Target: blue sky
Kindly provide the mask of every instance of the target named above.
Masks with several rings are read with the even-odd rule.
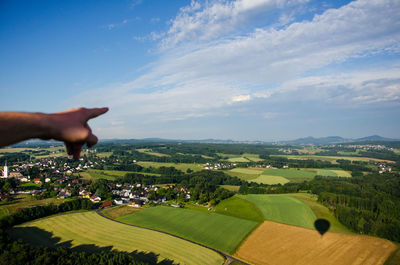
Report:
[[[370,1],[256,0],[175,1],[149,0],[97,1],[0,1],[0,81],[1,111],[55,112],[74,107],[110,107],[109,113],[89,123],[100,138],[138,138],[157,137],[175,139],[203,139],[210,138],[244,140],[279,140],[310,136],[318,137],[336,135],[355,138],[375,134],[400,139],[400,15],[400,1]]]

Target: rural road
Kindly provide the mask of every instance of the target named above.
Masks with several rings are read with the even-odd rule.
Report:
[[[245,265],[251,265],[234,257],[228,254],[213,248],[184,238],[170,233],[154,229],[125,223],[108,217],[101,213],[102,210],[96,210],[97,214],[98,214],[103,217],[112,221],[126,225],[144,229],[150,230],[162,233],[181,239],[189,242],[206,248],[214,251],[218,253],[226,258],[228,262],[223,263],[225,264],[228,264],[233,261],[235,261]]]

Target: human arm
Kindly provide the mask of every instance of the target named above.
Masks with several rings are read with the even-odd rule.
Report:
[[[0,147],[6,146],[12,144],[25,140],[33,138],[38,138],[46,140],[53,139],[65,142],[68,154],[73,155],[74,159],[79,159],[82,146],[86,143],[90,147],[96,144],[98,140],[96,136],[92,133],[91,128],[87,125],[88,120],[103,114],[108,111],[108,108],[93,108],[91,109],[82,108],[68,110],[63,112],[49,114],[41,113],[11,112],[0,112]]]

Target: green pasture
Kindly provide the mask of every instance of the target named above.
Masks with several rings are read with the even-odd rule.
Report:
[[[263,175],[276,176],[278,176],[286,178],[286,179],[295,181],[298,179],[302,180],[301,181],[305,180],[309,180],[313,179],[317,172],[313,170],[291,169],[268,169],[263,172]]]
[[[263,159],[260,159],[259,155],[257,154],[253,154],[245,153],[241,155],[227,154],[221,153],[217,153],[218,155],[222,157],[227,158],[226,161],[234,163],[239,162],[251,162],[249,161],[256,162],[263,161]]]
[[[316,217],[317,218],[321,218],[325,219],[329,221],[331,226],[330,227],[329,232],[342,233],[353,233],[337,220],[334,215],[330,212],[328,208],[318,202],[317,201],[317,195],[310,194],[304,193],[294,193],[292,194],[286,194],[298,199],[309,206],[314,213]]]
[[[99,152],[94,154],[97,156],[100,157],[108,157],[112,155],[114,153],[112,152]]]
[[[256,162],[262,161],[265,159],[261,159],[258,154],[252,154],[246,153],[241,156],[251,161]]]
[[[299,200],[293,197],[285,195],[256,195],[253,194],[249,195],[236,195],[240,198],[247,200],[255,205],[260,211],[265,219],[271,221],[313,229],[313,224],[316,219],[314,212],[310,208],[310,207]]]
[[[317,175],[329,176],[352,177],[350,172],[338,169],[312,169],[302,168],[298,169],[293,168],[289,169],[272,169],[250,168],[235,168],[230,170],[226,171],[227,174],[234,176],[246,181],[259,183],[272,185],[277,184],[284,184],[290,182],[300,182],[307,181],[313,179]]]
[[[51,247],[59,245],[70,246],[74,249],[91,251],[97,247],[109,247],[120,251],[131,252],[135,251],[144,252],[151,252],[159,254],[159,261],[166,259],[171,259],[180,264],[223,264],[224,260],[222,256],[211,250],[169,235],[145,229],[129,226],[115,222],[100,216],[92,211],[90,212],[76,213],[64,215],[60,215],[33,221],[12,228],[9,232],[14,239],[20,238],[26,242],[35,245],[41,245]]]
[[[239,178],[243,180],[250,181],[258,177],[262,174],[263,171],[261,170],[252,169],[248,168],[236,168],[229,170],[225,171],[223,171],[231,176],[234,176]]]
[[[230,191],[238,192],[240,188],[240,186],[230,185],[220,185],[220,187],[224,188]]]
[[[232,197],[224,200],[219,203],[216,207],[216,211],[219,213],[237,217],[239,218],[246,219],[258,222],[263,222],[264,218],[261,212],[254,204],[247,200],[241,198],[237,196]]]
[[[204,169],[204,166],[200,164],[184,163],[171,163],[153,162],[138,162],[137,164],[141,165],[143,167],[151,167],[158,168],[163,166],[166,167],[175,167],[175,168],[184,172],[186,172],[189,168],[194,171],[200,171]]]
[[[250,160],[244,157],[240,156],[239,157],[235,157],[227,159],[226,161],[234,163],[243,162],[249,162]]]
[[[272,185],[280,184],[285,185],[283,184],[287,183],[291,181],[286,178],[281,176],[267,175],[262,174],[256,178],[249,181],[261,184],[265,184]]]
[[[136,149],[136,151],[147,154],[159,157],[164,157],[169,156],[171,155],[155,152],[153,152],[152,149],[147,149],[144,148],[140,149]]]
[[[45,205],[51,204],[52,203],[57,205],[70,199],[45,198],[47,199],[45,199],[39,200],[35,199],[32,195],[24,194],[20,195],[16,195],[12,197],[14,199],[11,201],[0,205],[0,217],[10,214],[14,213],[20,208],[26,208],[34,206]]]
[[[198,211],[206,213],[210,213],[210,207],[206,206],[198,205],[191,203],[186,203],[184,206],[185,209],[194,210],[194,211]]]
[[[116,219],[120,221],[146,227],[152,228],[171,233],[178,236],[215,248],[228,253],[233,253],[237,247],[242,241],[259,223],[252,221],[216,213],[208,213],[178,208],[160,206],[147,209]]]
[[[139,172],[122,171],[114,170],[104,170],[88,169],[87,171],[79,173],[83,179],[89,180],[104,179],[110,180],[114,180],[120,177],[124,177],[127,173],[135,173],[139,174],[146,175],[160,176],[160,174],[153,173]]]

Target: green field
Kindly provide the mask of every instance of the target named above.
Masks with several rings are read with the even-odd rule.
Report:
[[[258,154],[252,154],[246,153],[241,155],[227,154],[222,153],[218,153],[216,154],[222,157],[227,159],[226,160],[226,161],[234,163],[237,162],[251,162],[249,161],[256,162],[263,161],[263,159],[260,159],[260,158]]]
[[[219,213],[237,217],[254,221],[259,222],[263,222],[264,218],[261,212],[254,204],[247,200],[241,198],[237,196],[232,197],[227,199],[220,202],[216,207],[216,211]]]
[[[146,175],[160,176],[160,174],[153,173],[139,172],[122,171],[112,170],[104,170],[88,169],[87,171],[79,173],[82,178],[88,180],[105,179],[110,180],[114,180],[120,177],[124,177],[126,173],[135,173],[139,174]]]
[[[171,155],[159,153],[157,152],[153,152],[152,149],[147,149],[143,148],[141,149],[136,149],[136,151],[147,154],[159,157],[164,157],[169,156]]]
[[[52,203],[57,205],[70,199],[64,199],[50,198],[39,200],[35,199],[32,195],[15,195],[17,196],[13,196],[14,200],[7,203],[3,204],[0,205],[0,218],[3,216],[14,213],[20,208],[27,208],[29,207],[43,205],[47,205]]]
[[[315,215],[308,205],[293,197],[285,195],[236,195],[240,198],[247,200],[255,205],[260,211],[265,219],[268,220],[281,223],[297,226],[313,229],[313,224],[316,219]]]
[[[120,221],[137,225],[156,229],[177,235],[232,254],[241,242],[259,223],[252,221],[215,213],[207,213],[203,212],[177,208],[160,206],[147,209],[116,219]]]
[[[200,171],[204,169],[203,165],[199,164],[183,163],[171,163],[151,162],[138,162],[137,164],[141,165],[143,167],[151,167],[158,168],[163,166],[166,167],[175,167],[175,168],[184,172],[186,172],[188,168],[189,168],[194,171]]]
[[[293,194],[287,194],[298,199],[309,206],[316,216],[317,218],[321,218],[325,219],[329,221],[331,226],[329,230],[329,232],[341,233],[353,233],[337,220],[334,215],[330,212],[328,208],[321,204],[317,202],[317,195],[310,194],[304,193],[295,193]]]
[[[240,188],[240,186],[230,185],[220,185],[220,187],[224,188],[230,191],[238,192]]]
[[[234,176],[247,181],[272,185],[275,184],[284,184],[288,182],[300,182],[307,181],[313,179],[316,175],[331,176],[351,177],[350,173],[346,171],[337,169],[308,169],[304,168],[296,169],[273,169],[251,168],[235,168],[225,172],[229,174],[229,175]]]
[[[256,182],[256,183],[272,185],[278,184],[282,184],[282,185],[289,182],[289,180],[285,178],[280,176],[266,175],[263,174],[258,177],[254,179],[251,180],[251,182]]]
[[[224,172],[232,176],[234,176],[239,178],[243,180],[249,181],[255,179],[261,175],[263,171],[249,168],[235,168]]]
[[[10,233],[13,238],[20,238],[29,243],[37,245],[42,245],[52,247],[56,245],[70,245],[79,249],[90,251],[94,249],[93,244],[97,247],[111,247],[116,250],[130,252],[137,250],[141,252],[152,252],[160,255],[158,260],[167,259],[172,259],[176,262],[183,264],[221,264],[225,261],[222,256],[213,251],[186,241],[161,233],[144,229],[129,226],[112,221],[100,216],[96,212],[89,212],[60,215],[28,222],[11,229]]]

